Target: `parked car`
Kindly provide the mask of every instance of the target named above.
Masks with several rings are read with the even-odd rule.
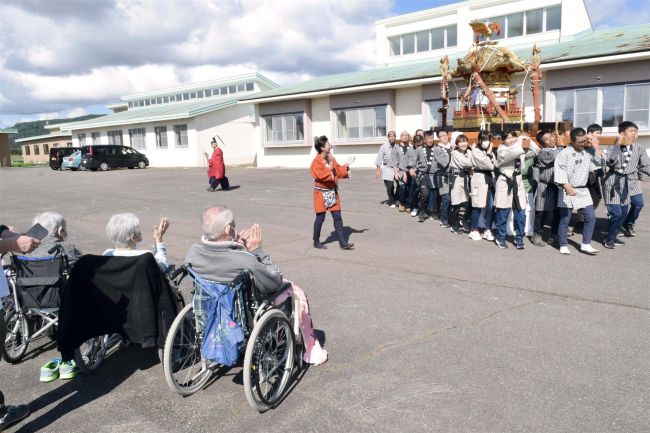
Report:
[[[149,160],[144,154],[130,147],[117,145],[89,145],[81,147],[81,168],[96,171],[97,169],[105,171],[111,168],[127,167],[131,169],[136,167],[144,169],[149,165]]]
[[[49,163],[50,167],[54,170],[60,169],[64,158],[70,155],[77,151],[81,149],[77,147],[54,147],[49,150]]]
[[[70,170],[75,171],[80,168],[81,160],[81,150],[78,150],[69,156],[64,157],[60,167],[64,170]]]

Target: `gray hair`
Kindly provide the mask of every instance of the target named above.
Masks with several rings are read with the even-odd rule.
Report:
[[[224,234],[225,230],[228,225],[234,225],[234,216],[232,211],[228,208],[216,207],[210,207],[203,212],[202,217],[202,228],[204,239],[213,241],[219,239]]]
[[[32,224],[39,224],[48,230],[48,235],[56,236],[58,229],[61,228],[66,229],[67,225],[65,218],[60,214],[56,212],[50,211],[46,211],[36,216],[33,220]]]
[[[106,233],[109,240],[117,247],[125,247],[132,241],[135,236],[141,236],[140,222],[137,216],[132,213],[123,213],[119,214],[116,214],[111,217],[106,226]]]

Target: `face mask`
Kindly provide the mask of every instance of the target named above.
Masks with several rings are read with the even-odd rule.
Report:
[[[483,149],[487,149],[489,146],[490,142],[488,141],[484,141],[481,144],[481,146]]]

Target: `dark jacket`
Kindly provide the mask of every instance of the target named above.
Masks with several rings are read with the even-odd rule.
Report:
[[[59,313],[58,348],[64,360],[71,359],[73,350],[80,346],[87,339],[105,334],[118,333],[143,346],[163,348],[167,332],[178,311],[175,296],[167,280],[160,271],[152,254],[145,254],[134,257],[119,257],[84,255],[75,263],[63,293]]]

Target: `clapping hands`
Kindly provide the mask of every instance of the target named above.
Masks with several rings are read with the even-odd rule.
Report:
[[[237,235],[236,240],[246,247],[247,251],[252,251],[256,249],[261,248],[262,244],[262,232],[261,227],[257,224],[253,224],[250,228],[240,231]]]
[[[154,226],[153,232],[153,236],[156,243],[161,243],[163,239],[163,237],[169,226],[169,222],[167,218],[168,217],[161,217],[161,220],[159,224],[160,225]]]

